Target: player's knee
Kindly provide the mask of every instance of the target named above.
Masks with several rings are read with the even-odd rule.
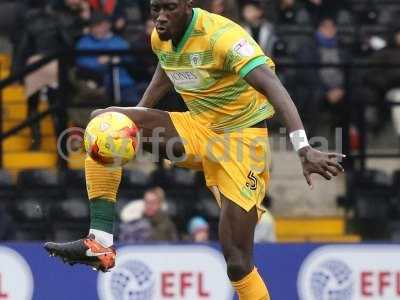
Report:
[[[108,107],[104,109],[97,109],[91,112],[90,117],[91,119],[103,113],[107,112],[118,111],[118,107],[112,106],[110,107]]]
[[[247,275],[251,270],[251,260],[247,258],[244,254],[242,254],[236,253],[238,254],[225,256],[226,257],[227,269],[228,276],[231,280],[236,281],[240,280],[241,279]]]

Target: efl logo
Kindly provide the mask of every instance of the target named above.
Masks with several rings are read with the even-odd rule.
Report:
[[[25,300],[32,299],[33,293],[33,277],[29,266],[23,257],[11,248],[0,246],[0,300],[11,300],[18,299]]]
[[[332,299],[349,300],[371,299],[378,300],[391,300],[400,299],[400,246],[388,245],[337,245],[335,246],[325,246],[318,249],[311,253],[302,264],[297,282],[300,299],[305,300],[328,300]]]
[[[195,300],[231,300],[233,296],[232,288],[226,275],[226,266],[222,256],[219,252],[211,248],[203,246],[155,246],[129,246],[118,249],[117,263],[114,270],[105,274],[99,274],[98,281],[98,291],[100,300],[159,300],[164,299]]]

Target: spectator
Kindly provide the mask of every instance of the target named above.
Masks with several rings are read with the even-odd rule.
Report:
[[[305,1],[307,9],[310,13],[312,17],[315,25],[321,20],[326,18],[330,18],[335,19],[340,11],[348,9],[350,7],[351,1],[347,0],[335,1],[337,0],[307,0]],[[369,3],[366,5],[370,5],[369,1],[366,2],[360,1],[360,3]]]
[[[151,48],[151,35],[154,28],[154,24],[152,20],[148,19],[145,23],[145,27],[135,40],[131,43],[134,50],[138,53],[136,58],[142,63],[136,67],[136,71],[137,75],[137,79],[141,81],[141,83],[138,83],[138,88],[140,95],[142,94],[151,80],[156,69],[158,61]]]
[[[68,23],[56,13],[50,10],[45,1],[36,1],[31,3],[30,9],[26,13],[23,23],[22,35],[18,40],[13,58],[12,73],[17,73],[23,70],[27,64],[33,63],[39,60],[43,57],[72,46],[76,37],[75,34],[82,33],[83,29],[82,22],[73,22],[70,18]],[[51,104],[55,103],[56,99],[55,94],[57,86],[58,72],[57,62],[53,61],[36,71],[29,74],[25,79],[25,88],[28,101],[28,114],[31,115],[37,113],[39,100],[40,96],[44,94]],[[31,126],[33,141],[31,147],[32,150],[37,150],[40,146],[40,134],[39,123],[36,123]],[[59,134],[62,130],[55,119],[57,133]],[[76,16],[77,20],[81,17]],[[65,1],[70,2],[71,0]]]
[[[24,2],[20,1],[0,1],[0,52],[10,52],[10,48],[9,40],[12,44],[12,49],[17,44],[21,35],[22,25],[24,17],[25,12],[26,14],[27,6]]]
[[[254,241],[255,243],[268,242],[276,242],[275,221],[273,217],[267,209],[258,222],[256,226],[254,237]]]
[[[254,0],[244,5],[243,10],[243,16],[244,22],[243,27],[248,31],[261,47],[267,55],[271,56],[274,45],[277,39],[274,32],[274,25],[270,22],[264,18],[264,12],[259,1]]]
[[[144,200],[134,200],[124,206],[120,214],[120,218],[121,222],[119,226],[118,241],[124,243],[130,243],[150,241],[151,240],[152,230],[151,225],[148,219],[143,217],[144,205]]]
[[[141,20],[144,22],[150,18],[150,1],[134,0],[133,0],[133,4],[137,5],[141,13],[140,16],[141,16]]]
[[[147,191],[144,196],[144,202],[145,204],[143,216],[149,220],[152,226],[152,232],[151,239],[154,240],[176,241],[178,238],[177,232],[174,224],[165,211],[162,209],[165,204],[165,194],[164,190],[159,187],[157,187]]]
[[[209,225],[207,221],[203,218],[199,216],[198,216],[191,218],[188,225],[188,232],[190,236],[190,240],[196,243],[204,243],[209,241]]]
[[[394,3],[390,5],[385,5],[385,9],[381,10],[379,15],[379,19],[378,20],[379,24],[386,25],[392,28],[397,28],[400,24],[400,6],[398,3]]]
[[[178,235],[175,226],[167,214],[163,209],[165,202],[165,193],[161,188],[157,187],[146,191],[144,195],[144,203],[143,210],[141,213],[141,217],[133,220],[125,220],[129,222],[121,223],[119,236],[121,242],[153,241],[178,241]]]
[[[151,19],[147,19],[145,23],[145,27],[135,40],[131,42],[133,49],[137,54],[137,60],[141,62],[140,65],[135,66],[135,79],[137,79],[137,87],[139,98],[142,96],[153,76],[158,63],[158,61],[151,48],[151,35],[155,26]],[[182,98],[173,89],[164,97],[165,101],[159,101],[155,108],[163,110],[174,111],[187,111],[187,108]]]
[[[239,6],[237,0],[199,0],[198,3],[199,7],[203,8],[213,13],[221,15],[230,19],[236,22],[239,22]]]
[[[111,19],[113,30],[117,33],[121,33],[124,29],[126,25],[126,17],[124,13],[124,9],[123,1],[113,0],[87,0],[89,4],[92,11],[97,12],[101,12],[106,15]]]
[[[89,77],[98,82],[100,86],[105,86],[109,95],[113,95],[117,97],[120,93],[120,101],[122,105],[128,105],[133,106],[137,104],[139,100],[135,82],[128,72],[126,67],[120,66],[113,66],[113,64],[117,64],[121,62],[120,58],[103,55],[99,56],[82,56],[77,59],[77,64],[81,77]],[[121,37],[112,33],[111,28],[111,23],[108,17],[101,13],[93,13],[90,22],[90,32],[82,37],[78,42],[77,47],[78,50],[125,50],[129,49],[129,44]],[[123,63],[129,62],[129,58],[122,58]]]
[[[89,5],[86,0],[64,0],[62,1],[57,1],[52,7],[56,14],[59,22],[64,29],[65,27],[66,38],[68,38],[70,47],[74,46],[76,41],[83,33],[87,31],[86,25],[90,18],[91,14]]]
[[[299,110],[301,110],[305,120],[308,125],[312,135],[314,131],[319,123],[319,109],[323,106],[331,112],[331,116],[337,119],[333,123],[335,128],[340,124],[336,124],[341,121],[340,117],[343,116],[343,103],[345,96],[343,71],[339,68],[308,68],[298,72],[296,93],[298,94],[296,98]],[[329,18],[325,18],[320,23],[314,39],[311,43],[306,43],[301,46],[297,54],[297,60],[299,63],[312,64],[338,64],[348,62],[348,53],[343,49],[339,48],[336,25],[333,20]]]
[[[308,12],[298,1],[294,0],[280,0],[276,9],[277,13],[277,18],[276,23],[281,25],[284,24],[294,24],[298,25],[309,24],[311,23],[311,18]]]
[[[400,86],[400,68],[383,68],[378,66],[369,69],[365,77],[365,88],[369,91],[369,95],[368,99],[375,105],[377,118],[371,124],[374,130],[378,130],[382,128],[388,118],[389,108],[385,102],[386,94],[391,90],[398,89]],[[400,65],[400,26],[399,28],[394,29],[387,47],[384,48],[371,55],[369,62],[374,65],[385,64]],[[397,117],[394,118],[397,124]],[[394,95],[393,91],[390,95]]]

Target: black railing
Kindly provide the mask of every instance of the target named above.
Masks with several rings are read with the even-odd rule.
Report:
[[[132,55],[136,53],[130,50],[114,50],[94,51],[88,50],[82,51],[76,50],[74,51],[69,51],[59,52],[42,58],[36,62],[26,66],[23,70],[0,81],[0,163],[0,167],[2,167],[3,159],[3,140],[30,126],[36,122],[40,122],[42,119],[50,114],[56,114],[59,126],[61,129],[65,129],[67,125],[67,108],[72,106],[68,98],[68,71],[70,64],[74,62],[75,57],[82,56],[97,56],[101,55],[120,56]],[[18,82],[22,82],[26,76],[36,71],[53,60],[58,60],[58,90],[57,103],[46,110],[31,116],[28,116],[26,120],[22,122],[18,125],[6,131],[3,130],[3,89]],[[59,161],[61,167],[66,167],[66,162],[61,159]],[[66,145],[62,142],[62,151],[66,151]],[[104,103],[105,105],[114,103],[111,100],[110,103]],[[85,107],[90,107],[90,105],[86,103]],[[78,107],[81,105],[75,105]]]
[[[18,82],[22,81],[25,76],[37,70],[51,61],[58,60],[58,84],[58,91],[57,104],[50,107],[46,111],[30,116],[19,125],[4,132],[2,126],[3,125],[2,114],[0,114],[0,158],[3,157],[2,141],[7,138],[17,133],[21,130],[41,120],[49,114],[56,114],[61,128],[66,128],[67,124],[67,108],[72,107],[91,107],[95,108],[99,104],[94,105],[88,104],[74,104],[70,103],[68,90],[69,86],[68,70],[74,63],[76,57],[83,56],[94,56],[105,55],[119,57],[136,55],[138,52],[131,50],[98,50],[94,51],[86,50],[77,50],[58,53],[45,57],[38,61],[26,67],[23,71],[13,75],[5,79],[0,81],[0,111],[3,112],[2,102],[2,90],[9,85]],[[342,126],[343,130],[342,144],[343,152],[349,154],[350,164],[360,170],[364,170],[366,158],[387,158],[400,157],[400,153],[368,153],[367,144],[367,129],[365,125],[365,108],[369,103],[361,102],[357,103],[357,109],[360,113],[359,123],[355,125],[359,128],[360,136],[360,148],[358,153],[350,153],[350,147],[349,128],[351,120],[351,115],[354,108],[352,101],[353,98],[352,93],[353,88],[352,83],[353,72],[356,70],[374,68],[381,68],[384,70],[390,68],[400,68],[391,64],[364,64],[358,63],[336,64],[311,64],[289,63],[281,63],[277,62],[277,71],[284,69],[291,69],[298,70],[316,68],[338,68],[343,71],[346,95],[346,108],[344,111]],[[103,106],[116,104],[112,96],[109,102],[102,104]],[[60,165],[65,167],[65,162],[60,158]],[[391,105],[400,105],[399,103],[388,103]],[[64,151],[66,145],[62,145]],[[0,159],[0,164],[2,163],[2,159]]]
[[[3,140],[12,135],[17,133],[21,130],[25,128],[35,122],[38,122],[48,114],[50,113],[50,110],[41,114],[37,116],[33,116],[15,127],[10,129],[6,132],[3,132],[3,89],[8,86],[24,79],[25,76],[37,70],[51,61],[57,58],[57,55],[51,55],[46,57],[26,67],[24,70],[12,75],[7,78],[0,81],[0,143],[0,167],[2,167],[3,161]]]

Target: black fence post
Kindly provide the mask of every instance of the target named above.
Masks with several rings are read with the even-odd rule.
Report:
[[[106,88],[107,97],[110,97],[112,102],[112,105],[115,105],[114,85],[113,74],[113,67],[110,60],[107,66],[107,71],[109,76],[110,82],[109,81],[110,87],[110,91]]]
[[[4,88],[0,88],[0,133],[3,133],[3,96],[3,92]],[[0,168],[4,167],[3,166],[3,140],[0,140]],[[2,70],[2,66],[0,63],[0,70]]]
[[[57,148],[59,159],[59,165],[61,169],[66,169],[68,165],[68,161],[66,159],[68,156],[67,142],[68,136],[63,134],[68,126],[68,117],[67,110],[69,106],[68,87],[69,83],[68,78],[68,58],[65,53],[59,57],[58,62],[58,86],[57,101],[58,106],[56,112],[55,111],[58,125],[56,129],[57,139]],[[59,144],[58,139],[61,139]]]
[[[366,115],[366,104],[362,100],[358,107],[359,111],[359,123],[358,127],[359,131],[359,163],[360,161],[359,167],[361,172],[364,173],[364,172],[366,168],[366,158],[367,148],[366,150],[367,144],[367,136]]]
[[[351,74],[351,66],[347,64],[344,67],[344,78],[345,100],[345,106],[343,119],[342,124],[342,149],[343,153],[347,155],[347,159],[346,166],[353,168],[354,166],[354,162],[353,158],[351,154],[350,139],[350,126],[352,119],[353,110],[352,99]]]

